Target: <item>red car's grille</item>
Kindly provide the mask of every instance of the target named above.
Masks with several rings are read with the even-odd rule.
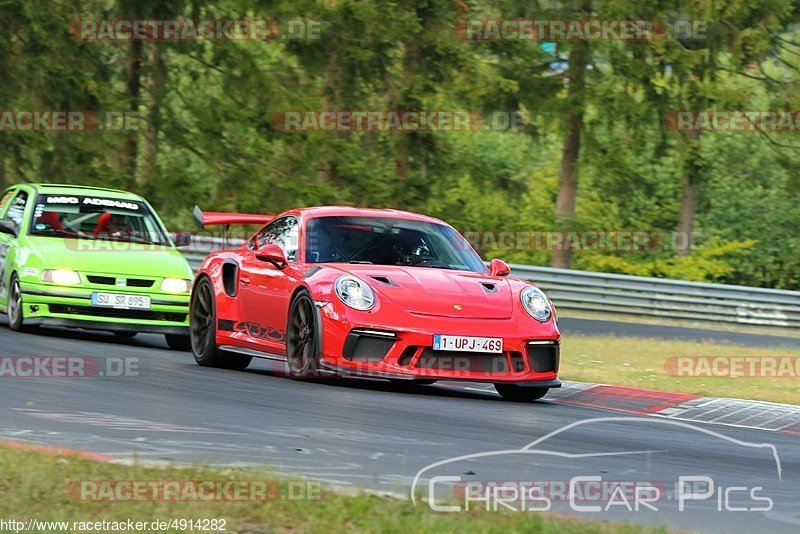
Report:
[[[424,348],[416,362],[415,368],[468,372],[473,373],[509,373],[509,361],[506,353],[497,354],[449,351],[435,351],[430,348]]]

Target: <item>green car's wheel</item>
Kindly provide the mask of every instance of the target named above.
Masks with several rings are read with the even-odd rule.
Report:
[[[129,339],[134,337],[138,334],[135,332],[117,331],[113,332],[114,336],[122,339]]]
[[[213,286],[207,277],[203,277],[197,284],[192,294],[190,305],[190,345],[196,362],[201,366],[216,367],[237,370],[245,369],[250,363],[253,358],[226,353],[220,350],[216,342],[216,317]]]
[[[192,350],[192,345],[190,336],[171,334],[165,334],[165,339],[168,346],[173,350],[188,351]]]
[[[18,277],[16,273],[12,273],[9,283],[8,292],[8,304],[7,309],[9,326],[12,331],[31,331],[30,326],[24,326],[22,294]]]

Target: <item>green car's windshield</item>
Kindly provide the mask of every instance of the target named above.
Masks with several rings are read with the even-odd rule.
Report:
[[[457,231],[447,225],[397,218],[357,216],[314,217],[307,224],[306,261],[310,263],[359,263],[381,265],[395,265],[449,269],[486,273],[486,268],[480,258]]]
[[[36,236],[68,237],[103,240],[168,245],[170,241],[150,209],[145,203],[133,200],[74,195],[38,194],[29,235]]]

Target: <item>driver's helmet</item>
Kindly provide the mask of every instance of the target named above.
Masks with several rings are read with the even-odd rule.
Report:
[[[416,262],[420,262],[431,259],[433,255],[430,249],[425,241],[421,238],[419,238],[417,243],[413,244],[412,256]]]
[[[129,230],[127,222],[127,218],[123,215],[115,214],[111,214],[109,225],[109,232],[124,232],[127,230]]]
[[[413,238],[408,240],[404,239],[398,239],[394,246],[395,257],[400,258],[400,264],[411,265],[416,265],[432,258],[433,256],[431,250],[422,238]]]

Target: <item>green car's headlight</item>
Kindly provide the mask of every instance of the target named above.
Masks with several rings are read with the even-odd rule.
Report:
[[[72,270],[56,269],[43,270],[41,277],[42,281],[48,282],[60,285],[73,285],[80,284],[81,280],[78,272]]]
[[[190,282],[189,280],[173,278],[165,278],[161,284],[161,291],[168,293],[185,293],[189,291],[190,287]]]

